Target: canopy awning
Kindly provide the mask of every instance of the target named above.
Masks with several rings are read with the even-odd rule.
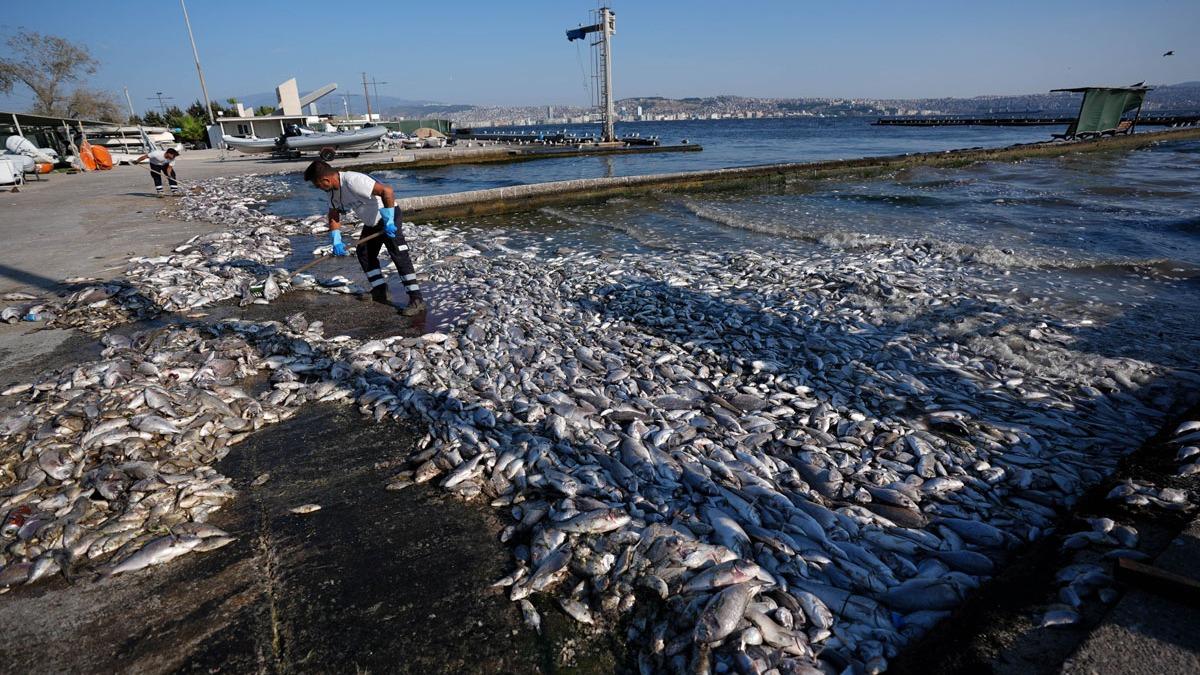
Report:
[[[1140,109],[1150,88],[1138,85],[1129,87],[1084,87],[1056,89],[1051,92],[1068,92],[1083,93],[1084,97],[1076,120],[1067,131],[1068,136],[1084,134],[1109,132],[1118,129],[1125,113]]]
[[[61,127],[64,123],[73,129],[80,125],[91,127],[99,126],[106,127],[118,127],[117,123],[93,120],[48,116],[26,113],[0,111],[0,124],[10,123],[14,121],[24,127]]]

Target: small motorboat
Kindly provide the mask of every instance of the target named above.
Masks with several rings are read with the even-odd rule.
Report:
[[[342,132],[323,133],[319,132],[285,136],[283,140],[284,150],[292,152],[318,152],[326,148],[332,148],[338,152],[345,152],[367,150],[376,144],[388,131],[386,127],[380,126],[369,126],[358,129]]]
[[[273,152],[277,152],[277,138],[262,139],[253,137],[223,136],[223,141],[229,147],[245,154],[253,154]]]
[[[328,153],[349,152],[367,150],[380,141],[387,133],[387,128],[382,126],[371,126],[345,132],[317,132],[295,125],[291,125],[284,136],[268,139],[249,137],[224,136],[224,142],[231,148],[247,154],[270,153],[293,156],[306,152]]]

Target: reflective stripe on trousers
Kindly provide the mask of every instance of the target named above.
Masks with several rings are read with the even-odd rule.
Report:
[[[385,245],[404,282],[405,289],[410,293],[419,292],[419,286],[416,280],[416,275],[407,244],[399,222],[397,222],[397,235],[393,238],[381,236],[357,246],[356,250],[358,259],[373,288],[387,282],[383,277],[379,257],[379,250]],[[361,236],[364,238],[382,231],[381,221],[374,226],[364,228]]]

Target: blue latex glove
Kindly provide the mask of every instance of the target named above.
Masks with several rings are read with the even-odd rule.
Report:
[[[339,230],[331,230],[332,246],[333,255],[338,256],[347,256],[347,251],[346,247],[342,241],[342,238]]]
[[[379,214],[384,224],[384,233],[389,238],[395,238],[398,232],[398,229],[395,223],[395,207],[384,207],[379,210]]]

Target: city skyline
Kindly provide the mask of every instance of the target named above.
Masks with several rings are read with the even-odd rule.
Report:
[[[1076,84],[1125,84],[1140,80],[1169,83],[1200,79],[1200,60],[1186,49],[1192,29],[1200,23],[1200,4],[1162,0],[1141,5],[1132,23],[1127,2],[1060,2],[1051,7],[1021,0],[996,7],[963,6],[945,2],[859,4],[849,8],[749,0],[730,13],[727,3],[705,2],[611,3],[617,14],[614,66],[617,98],[735,95],[768,98],[816,97],[893,99],[1033,93]],[[587,106],[587,47],[565,41],[565,30],[587,20],[594,3],[535,1],[515,6],[466,1],[447,14],[428,7],[371,9],[365,25],[359,12],[330,12],[318,2],[291,2],[284,14],[273,4],[213,0],[188,7],[212,97],[217,100],[264,92],[294,76],[304,92],[334,80],[361,111],[361,72],[381,81],[379,94],[405,99],[491,106],[547,105]],[[158,107],[150,98],[160,91],[182,107],[201,97],[178,3],[119,0],[98,14],[91,2],[64,0],[53,15],[24,5],[10,8],[3,39],[22,29],[62,36],[88,46],[101,65],[87,84],[117,94],[127,85],[139,113]],[[18,85],[13,95],[0,97],[0,107],[24,109],[31,99]],[[139,25],[135,41],[123,36],[133,18]],[[87,14],[88,22],[61,20]]]

